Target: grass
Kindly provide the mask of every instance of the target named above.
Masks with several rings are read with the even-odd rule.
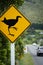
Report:
[[[34,65],[32,57],[29,53],[25,54],[24,53],[24,57],[20,60],[20,65]]]
[[[34,30],[37,32],[43,32],[43,30]]]

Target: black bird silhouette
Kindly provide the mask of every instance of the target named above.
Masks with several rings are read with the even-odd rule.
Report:
[[[4,22],[7,26],[8,24],[8,30],[10,35],[14,36],[15,35],[11,34],[9,28],[13,26],[18,22],[18,18],[21,18],[21,16],[17,16],[16,19],[8,19],[8,21],[5,17],[4,20],[1,22]],[[18,29],[16,27],[12,27],[16,30]]]

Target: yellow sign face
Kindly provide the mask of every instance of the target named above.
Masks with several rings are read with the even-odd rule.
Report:
[[[3,14],[4,15],[0,17],[0,29],[3,34],[12,42],[16,41],[14,40],[17,39],[20,34],[30,25],[30,23],[18,10],[13,6],[12,6]]]

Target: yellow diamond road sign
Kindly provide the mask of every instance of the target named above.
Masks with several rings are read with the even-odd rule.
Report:
[[[14,6],[10,6],[10,7],[0,18],[0,31],[12,42],[14,42],[23,31],[30,25],[30,21],[27,20],[21,13],[22,12],[19,12],[17,8]]]

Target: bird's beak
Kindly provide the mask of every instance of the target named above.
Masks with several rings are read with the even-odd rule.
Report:
[[[22,18],[21,15],[20,18]]]
[[[21,18],[23,17],[19,16],[17,17]]]

